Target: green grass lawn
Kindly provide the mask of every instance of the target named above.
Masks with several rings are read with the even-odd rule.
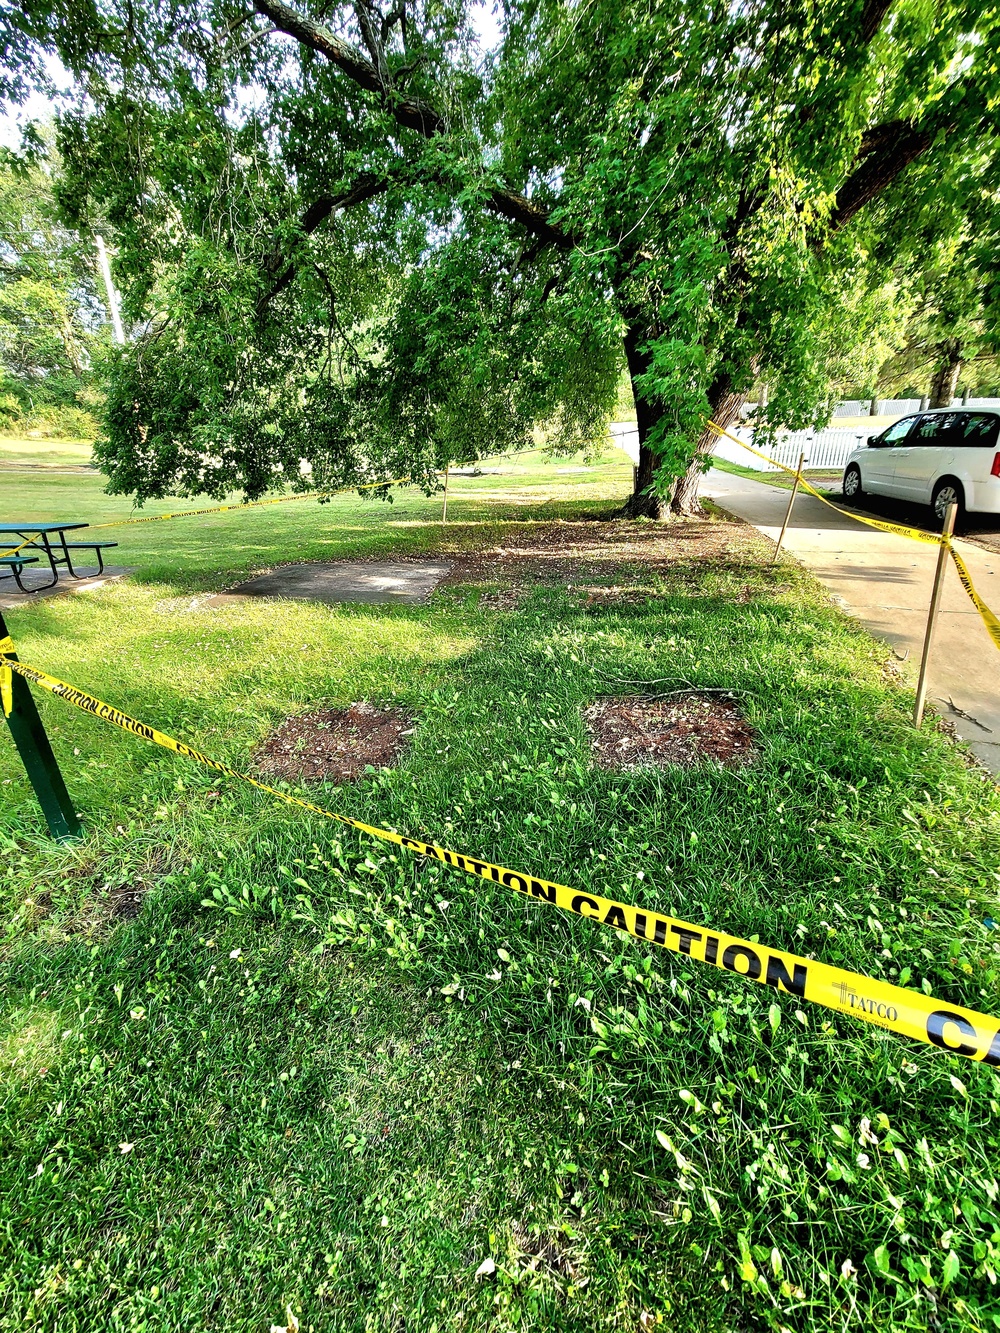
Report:
[[[720,471],[770,485],[780,489],[791,490],[794,480],[794,475],[782,471],[770,472],[758,470],[720,458],[713,458],[712,467]],[[825,494],[840,496],[842,470],[832,469],[803,470],[804,479],[814,487]]]
[[[31,439],[0,436],[0,469],[34,469],[73,466],[78,467],[90,465],[92,453],[91,441],[54,439]]]
[[[303,559],[335,559],[347,556],[375,557],[382,553],[417,553],[437,548],[443,495],[425,496],[417,487],[395,490],[392,504],[354,494],[337,496],[324,506],[309,498],[244,511],[120,527],[94,534],[95,539],[119,542],[108,561],[134,567],[138,581],[156,583],[169,580],[174,591],[213,590],[254,570]],[[495,519],[551,520],[567,514],[607,512],[616,498],[619,504],[632,473],[627,456],[613,449],[597,464],[547,459],[537,451],[481,464],[482,476],[452,476],[449,487],[449,530],[457,532],[456,524],[476,526]],[[2,510],[6,521],[85,521],[95,525],[211,506],[208,499],[155,501],[136,511],[127,497],[104,495],[101,476],[24,472],[4,476]]]
[[[9,741],[0,740],[0,881],[4,923],[0,973],[0,1330],[267,1330],[299,1319],[302,1330],[741,1330],[973,1330],[999,1327],[998,1072],[717,972],[290,809],[42,696],[38,703],[88,832],[78,846],[51,845]],[[631,467],[612,458],[584,473],[531,456],[502,464],[504,475],[453,480],[446,528],[436,499],[405,491],[392,507],[350,497],[120,529],[118,559],[138,574],[94,593],[39,602],[7,614],[21,657],[234,764],[252,770],[254,745],[289,713],[362,699],[410,708],[418,725],[402,766],[313,794],[326,806],[487,858],[998,1013],[997,790],[933,724],[915,734],[885,651],[831,605],[818,584],[743,526],[718,517],[674,526],[596,521],[624,497]],[[760,739],[752,768],[609,772],[591,765],[580,710],[599,695],[644,688],[692,686],[736,690]],[[286,560],[421,554],[454,558],[457,575],[423,607],[241,602],[205,610],[192,595]],[[3,487],[8,515],[105,520],[128,511],[90,478],[47,475]]]

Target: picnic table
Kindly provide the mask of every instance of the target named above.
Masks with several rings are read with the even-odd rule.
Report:
[[[14,523],[0,524],[0,572],[0,579],[13,578],[21,591],[28,593],[53,587],[58,582],[60,566],[74,579],[89,577],[75,570],[73,563],[73,552],[91,551],[96,558],[98,575],[104,572],[103,550],[118,545],[114,542],[68,542],[65,534],[89,527],[86,522],[45,523]],[[35,588],[25,588],[22,578],[25,566],[43,563],[47,563],[51,576],[50,581]]]

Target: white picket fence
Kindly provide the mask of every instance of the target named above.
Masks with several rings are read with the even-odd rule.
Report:
[[[876,415],[885,416],[899,416],[924,409],[928,399],[910,398],[893,400],[875,400]],[[833,418],[864,416],[870,415],[871,400],[847,400],[836,403],[832,413]],[[952,399],[951,407],[963,406],[970,409],[995,409],[1000,408],[1000,398],[968,398],[964,401],[957,397]]]
[[[805,465],[808,469],[842,470],[851,453],[865,442],[867,436],[856,431],[832,428],[821,431],[789,432],[781,436],[776,444],[765,450],[774,462],[768,463],[725,437],[720,440],[714,452],[716,456],[761,471],[778,471],[777,463],[794,468],[802,451],[806,456]],[[748,443],[753,445],[753,432],[743,427],[732,432]]]
[[[777,445],[767,452],[777,463],[767,463],[729,439],[721,438],[714,452],[716,456],[761,471],[776,471],[778,462],[795,468],[801,450],[807,453],[807,467],[831,469],[842,468],[851,452],[868,438],[854,430],[839,430],[834,428],[817,432],[791,432],[781,437]],[[639,445],[636,423],[618,422],[610,424],[610,432],[614,443],[628,455],[635,465],[639,461]],[[734,428],[732,432],[748,443],[753,443],[753,432],[745,427]]]

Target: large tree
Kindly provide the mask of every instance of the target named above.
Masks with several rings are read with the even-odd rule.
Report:
[[[48,40],[83,83],[88,100],[63,120],[67,210],[83,228],[97,219],[114,227],[134,340],[116,368],[103,459],[113,487],[142,495],[239,485],[252,495],[290,475],[318,482],[406,472],[425,479],[437,464],[521,437],[535,421],[555,422],[564,440],[583,439],[613,398],[617,368],[624,356],[635,393],[641,448],[634,514],[693,508],[708,415],[731,423],[756,379],[772,383],[770,422],[805,420],[826,396],[825,357],[848,283],[878,293],[908,242],[907,209],[926,212],[963,177],[955,164],[995,160],[998,15],[980,4],[863,0],[790,7],[767,0],[737,4],[535,0],[504,5],[500,49],[477,56],[468,0],[338,4],[106,2],[45,28],[46,5],[31,6],[27,49]]]

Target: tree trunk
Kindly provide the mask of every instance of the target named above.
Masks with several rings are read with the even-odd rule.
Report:
[[[962,367],[961,346],[957,340],[951,340],[942,346],[942,358],[932,381],[930,399],[930,408],[950,407],[956,390]]]
[[[651,431],[658,418],[658,412],[643,396],[636,379],[649,369],[649,358],[639,349],[646,336],[639,329],[629,326],[624,339],[624,348],[636,409],[639,444],[639,462],[636,468],[633,493],[624,507],[624,513],[631,518],[646,517],[659,520],[668,517],[665,499],[652,490],[656,468],[656,457],[647,442]]]
[[[80,344],[77,339],[68,316],[63,312],[58,312],[57,317],[60,335],[67,358],[74,375],[80,380],[84,379],[85,372]]]
[[[706,427],[699,438],[694,456],[685,473],[674,486],[669,505],[671,514],[686,517],[700,516],[703,512],[698,494],[701,481],[705,471],[705,460],[713,450],[719,437]],[[739,420],[741,411],[746,399],[746,394],[733,392],[729,386],[731,382],[728,376],[721,376],[709,390],[709,399],[713,421],[720,426],[727,428]]]
[[[630,326],[625,335],[624,346],[636,410],[639,441],[639,463],[635,470],[634,490],[624,508],[626,516],[666,520],[673,516],[692,517],[702,513],[698,492],[706,458],[712,451],[719,437],[706,427],[699,438],[694,455],[685,473],[662,495],[654,490],[657,457],[647,443],[650,435],[660,416],[659,409],[645,399],[636,380],[649,369],[649,357],[639,349],[646,336],[642,331]],[[708,397],[713,421],[726,428],[738,420],[747,395],[732,392],[730,376],[721,374],[709,388]]]

